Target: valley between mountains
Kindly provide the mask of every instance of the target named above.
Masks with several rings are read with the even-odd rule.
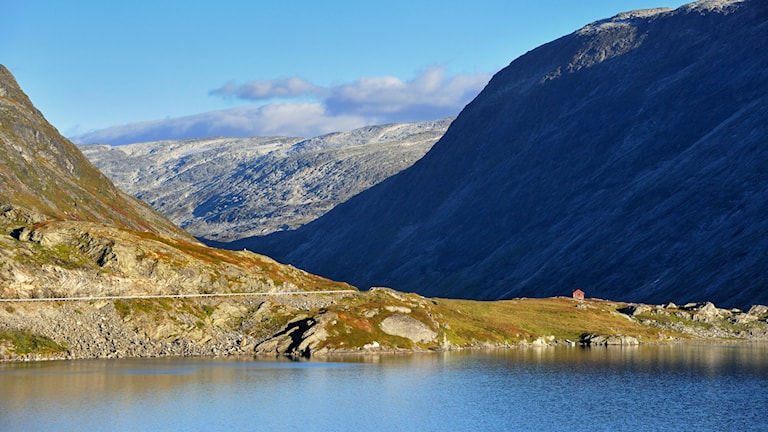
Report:
[[[678,8],[629,12],[592,24],[526,54],[503,69],[458,117],[431,122],[375,126],[311,139],[278,137],[141,143],[123,147],[75,146],[46,121],[4,66],[0,66],[0,359],[14,361],[87,358],[284,355],[294,357],[562,345],[598,346],[695,341],[768,341],[768,306],[768,271],[768,158],[766,153],[768,74],[768,3],[754,0],[704,0]],[[570,297],[575,287],[587,292],[586,300]],[[173,295],[187,298],[140,298]]]
[[[175,223],[197,237],[211,241],[223,242],[297,228],[321,216],[338,204],[410,166],[424,155],[445,132],[453,118],[427,122],[373,126],[306,139],[285,137],[224,138],[140,143],[116,146],[100,145],[80,145],[83,154],[122,190],[148,203]]]

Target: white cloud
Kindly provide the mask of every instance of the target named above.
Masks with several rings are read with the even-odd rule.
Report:
[[[369,123],[371,119],[351,114],[335,115],[329,115],[324,105],[320,103],[273,103],[262,107],[259,111],[256,127],[259,131],[272,135],[286,135],[310,137],[333,132],[348,130],[364,126]]]
[[[292,136],[311,137],[333,132],[349,130],[377,122],[373,119],[354,115],[329,115],[322,103],[312,102],[292,103],[277,102],[255,107],[241,107],[189,116],[155,121],[135,123],[113,127],[73,137],[75,143],[106,143],[115,145],[140,142],[164,140],[222,136],[242,137],[255,136]]]
[[[254,81],[238,86],[230,81],[220,88],[210,92],[211,95],[230,96],[250,100],[266,100],[278,98],[291,98],[307,96],[315,97],[319,97],[324,95],[326,91],[321,87],[316,86],[298,77],[291,77],[293,78],[265,81]]]
[[[346,112],[355,112],[360,114],[393,116],[399,118],[410,116],[422,118],[430,112],[440,113],[431,118],[436,118],[456,114],[481,91],[490,78],[490,74],[482,73],[471,75],[458,75],[448,78],[443,68],[430,68],[423,72],[412,81],[403,81],[394,77],[372,78],[363,78],[353,83],[332,87],[325,102],[331,112],[337,113]]]
[[[283,80],[255,81],[240,85],[229,83],[211,92],[212,95],[231,97],[246,100],[261,101],[264,105],[241,107],[190,116],[118,126],[73,137],[73,141],[80,143],[105,143],[114,144],[171,139],[197,138],[219,136],[260,136],[277,135],[311,137],[337,131],[344,131],[368,125],[401,122],[410,122],[439,119],[455,115],[481,91],[492,75],[486,73],[448,76],[443,68],[428,68],[411,81],[404,81],[395,77],[364,77],[354,82],[322,88],[297,77]],[[300,101],[286,101],[286,99],[303,99]]]
[[[409,113],[417,109],[422,111],[432,109],[440,111],[451,109],[456,113],[476,95],[490,79],[490,74],[486,73],[448,77],[444,69],[439,67],[431,67],[422,72],[412,81],[404,81],[396,77],[364,77],[354,82],[332,86],[325,88],[312,84],[298,77],[268,81],[253,81],[239,86],[231,82],[210,93],[214,95],[236,97],[240,99],[257,101],[281,98],[313,98],[321,101],[334,113],[343,113],[388,115],[399,112]]]

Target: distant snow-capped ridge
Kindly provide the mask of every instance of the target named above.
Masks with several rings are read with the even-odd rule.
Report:
[[[454,118],[433,121],[372,126],[310,138],[288,137],[218,138],[159,141],[115,146],[94,144],[79,146],[89,160],[125,191],[145,201],[195,236],[211,240],[226,241],[295,228],[315,219],[338,204],[410,166],[424,155],[445,132]]]

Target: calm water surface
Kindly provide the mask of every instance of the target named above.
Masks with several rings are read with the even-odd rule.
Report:
[[[118,360],[50,362],[30,364],[0,364],[0,431],[161,430],[410,431],[503,431],[507,430],[620,431],[768,431],[768,345],[729,345],[673,346],[599,349],[563,348],[517,349],[503,352],[459,353],[357,358],[340,361],[190,360]]]

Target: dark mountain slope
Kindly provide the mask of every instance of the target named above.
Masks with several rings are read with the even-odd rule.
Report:
[[[385,285],[429,295],[488,299],[565,294],[580,286],[589,296],[648,302],[710,300],[727,305],[745,305],[768,301],[768,49],[768,3],[761,1],[711,1],[694,3],[675,10],[636,11],[595,23],[522,56],[496,75],[485,89],[462,113],[428,154],[408,170],[359,195],[298,231],[233,243],[231,247],[247,247],[317,273],[362,286]]]

